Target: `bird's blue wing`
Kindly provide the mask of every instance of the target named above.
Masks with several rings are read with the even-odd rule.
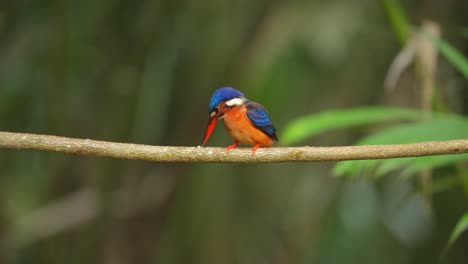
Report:
[[[271,138],[277,141],[276,130],[265,108],[260,104],[251,101],[246,103],[246,108],[247,108],[246,112],[247,116],[254,126],[260,130]]]

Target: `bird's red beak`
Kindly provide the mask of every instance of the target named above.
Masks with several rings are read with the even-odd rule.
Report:
[[[210,117],[205,133],[203,140],[202,146],[204,146],[206,143],[212,132],[213,132],[217,122],[219,115],[214,115],[216,116]]]

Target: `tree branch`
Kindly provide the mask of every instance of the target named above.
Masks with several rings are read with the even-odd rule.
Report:
[[[134,160],[140,160],[160,162],[215,162],[246,163],[269,162],[324,161],[359,160],[366,159],[385,159],[407,157],[418,157],[435,155],[456,154],[468,153],[468,139],[444,141],[427,142],[408,144],[355,146],[321,147],[285,147],[259,148],[255,156],[251,156],[251,148],[244,148],[234,149],[227,155],[225,148],[213,147],[199,147],[155,146],[101,141],[86,139],[81,139],[35,134],[0,132],[0,148],[37,150],[42,151],[62,152],[72,154]]]

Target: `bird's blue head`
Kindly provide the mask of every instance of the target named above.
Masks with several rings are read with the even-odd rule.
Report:
[[[231,87],[223,87],[214,91],[214,92],[209,103],[209,113],[211,113],[214,109],[217,106],[222,102],[228,101],[235,98],[242,98],[245,96],[241,92]]]
[[[206,145],[205,144],[213,131],[219,118],[223,117],[225,111],[231,107],[244,103],[246,99],[245,99],[243,94],[239,91],[231,87],[223,87],[215,90],[210,100],[209,105],[209,110],[210,116],[207,128],[204,136],[202,145]],[[222,102],[226,102],[227,106],[221,109],[217,106],[222,103]]]

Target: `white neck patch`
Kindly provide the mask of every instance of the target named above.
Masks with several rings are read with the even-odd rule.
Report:
[[[244,102],[245,104],[245,99],[243,98],[235,98],[225,102],[226,105],[229,106],[238,106],[243,104]]]

